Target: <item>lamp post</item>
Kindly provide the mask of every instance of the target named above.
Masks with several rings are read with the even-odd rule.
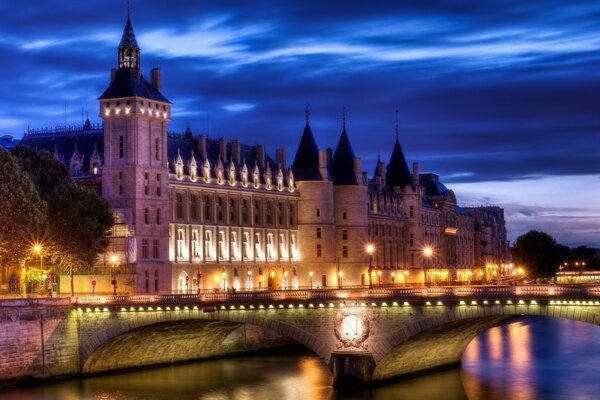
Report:
[[[381,286],[382,282],[382,272],[380,271],[377,272],[378,276],[378,285]]]
[[[311,272],[313,271],[309,272],[310,284],[310,289],[313,289],[313,272]]]
[[[341,289],[343,288],[343,284],[342,280],[343,280],[344,273],[345,272],[341,271],[338,273],[339,279],[338,277],[339,289]]]
[[[433,254],[433,251],[431,247],[427,246],[423,248],[423,254],[427,260],[427,265],[429,265],[429,263],[430,259]],[[427,267],[425,275],[426,277],[426,285],[430,279],[429,274],[429,270]]]
[[[394,271],[393,273],[392,271],[391,276],[392,285],[395,286],[395,282],[396,284],[395,279],[396,274]]]
[[[226,291],[227,287],[226,280],[227,274],[224,270],[221,275],[222,281],[222,290],[225,291]]]
[[[116,273],[116,269],[118,266],[118,257],[117,255],[113,255],[111,256],[112,270],[112,279],[111,283],[113,286],[113,296],[116,296],[117,284]]]
[[[201,286],[200,282],[201,276],[200,268],[201,258],[197,256],[196,256],[194,260],[197,264],[197,294],[200,295],[201,293]]]
[[[33,251],[39,255],[40,263],[40,273],[42,272],[43,266],[42,250],[43,250],[42,246],[39,244],[35,244],[33,248]],[[40,293],[43,289],[43,282],[44,281],[40,282]],[[33,291],[32,289],[32,293],[33,295]]]
[[[369,278],[369,288],[371,289],[373,288],[372,269],[372,255],[375,249],[374,245],[372,244],[368,244],[366,248],[366,250],[369,255],[369,266],[368,270]]]

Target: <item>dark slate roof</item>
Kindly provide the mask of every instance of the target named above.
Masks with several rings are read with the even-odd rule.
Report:
[[[454,213],[457,215],[468,217],[472,217],[470,213],[469,213],[464,209],[458,206],[455,206],[454,209]]]
[[[355,154],[352,147],[344,123],[344,126],[334,154],[329,167],[329,171],[335,185],[357,185],[358,183],[354,169],[354,162]]]
[[[300,181],[321,180],[322,178],[319,169],[319,151],[310,127],[308,117],[306,123],[292,166],[293,173],[295,181]]]
[[[410,186],[413,187],[412,177],[410,172],[398,138],[398,134],[396,134],[396,140],[389,163],[386,168],[386,185],[388,188],[392,188],[396,186],[403,188]]]
[[[132,48],[139,49],[139,47],[133,30],[130,18],[128,17],[123,33],[119,48],[127,47]]]
[[[137,79],[132,79],[128,70],[117,70],[115,78],[110,84],[109,86],[99,98],[101,100],[128,97],[139,97],[167,103],[171,103],[168,99],[161,94],[155,87],[142,76]]]
[[[104,148],[103,129],[99,127],[91,127],[90,123],[91,129],[49,130],[42,133],[36,133],[26,134],[20,143],[27,145],[36,150],[41,151],[45,150],[56,156],[57,154],[59,160],[69,167],[72,156],[76,148],[79,155],[83,157],[83,166],[81,170],[83,175],[87,175],[91,174],[90,167],[91,169],[90,160],[96,148],[103,162],[103,152]]]
[[[419,174],[419,181],[420,185],[424,187],[426,196],[439,196],[444,197],[448,194],[449,190],[445,185],[438,180],[438,176],[434,174]]]
[[[171,134],[168,137],[168,146],[167,150],[168,154],[169,165],[171,172],[175,172],[174,165],[179,153],[184,166],[184,173],[189,175],[189,164],[193,152],[197,165],[199,176],[203,173],[201,168],[204,161],[198,151],[198,137],[187,138],[185,135]],[[239,173],[244,160],[248,169],[249,176],[252,177],[255,165],[258,165],[262,182],[265,168],[268,165],[274,181],[279,169],[279,168],[272,158],[265,154],[265,167],[258,162],[256,148],[255,146],[240,144],[240,163],[233,161],[239,179]],[[211,169],[211,177],[216,178],[215,168],[220,158],[219,149],[219,140],[206,138],[206,150]],[[227,143],[226,160],[221,160],[225,171],[229,168],[229,165],[232,161],[232,143]],[[284,175],[287,172],[283,171]]]

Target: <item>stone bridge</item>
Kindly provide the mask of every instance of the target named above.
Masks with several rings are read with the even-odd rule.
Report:
[[[527,286],[518,287],[496,286],[468,286],[452,287],[274,291],[226,293],[207,293],[200,295],[105,296],[35,300],[0,300],[0,383],[13,383],[26,380],[41,380],[237,354],[299,342],[313,351],[331,368],[334,384],[365,384],[408,376],[459,364],[464,350],[475,336],[489,327],[513,316],[536,315],[567,318],[600,325],[600,286]]]

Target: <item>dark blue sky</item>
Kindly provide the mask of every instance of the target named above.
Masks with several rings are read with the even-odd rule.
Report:
[[[305,103],[311,107],[311,124],[320,148],[335,146],[340,132],[342,107],[347,107],[348,131],[356,153],[363,158],[363,167],[372,172],[378,151],[387,161],[394,139],[395,111],[398,107],[401,140],[408,162],[420,161],[421,170],[438,173],[463,204],[497,204],[506,208],[510,239],[533,228],[547,231],[567,245],[585,244],[600,247],[600,3],[596,1],[389,1],[385,2],[345,1],[186,1],[132,0],[132,22],[142,50],[142,64],[147,77],[152,66],[162,68],[164,94],[174,103],[171,130],[182,132],[189,120],[194,133],[208,132],[211,137],[225,136],[251,143],[265,143],[271,155],[276,147],[286,147],[291,161],[303,127]],[[19,2],[0,2],[0,133],[20,137],[28,127],[63,125],[66,99],[68,124],[81,124],[82,109],[97,123],[97,99],[108,83],[110,68],[116,65],[116,50],[127,15],[125,0],[31,0],[25,6]]]

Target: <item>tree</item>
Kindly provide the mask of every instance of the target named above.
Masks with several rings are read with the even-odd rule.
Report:
[[[51,262],[64,272],[68,272],[70,276],[71,295],[74,294],[73,276],[76,272],[93,265],[99,254],[104,252],[108,244],[108,236],[113,223],[113,216],[109,205],[95,193],[77,185],[72,179],[66,166],[47,151],[39,152],[25,145],[21,145],[13,148],[13,153],[17,158],[22,168],[29,176],[35,185],[40,196],[47,204],[48,237],[44,247],[44,252]]]
[[[114,223],[112,214],[109,204],[95,193],[72,182],[66,182],[54,189],[48,196],[48,232],[50,240],[50,253],[52,262],[56,263],[61,270],[69,272],[71,284],[71,296],[74,292],[73,274],[82,269],[93,265],[99,255],[105,251],[108,245],[110,231]]]
[[[55,158],[53,155],[46,151],[39,152],[26,145],[18,145],[10,151],[17,159],[21,168],[30,178],[34,184],[41,199],[45,201],[55,188],[66,182],[70,182],[71,178],[68,170],[65,164]]]
[[[518,237],[512,251],[513,258],[517,266],[524,268],[526,275],[531,278],[545,278],[553,276],[557,271],[562,259],[564,256],[564,246],[557,245],[555,239],[546,233],[538,231],[532,230]]]
[[[26,174],[21,170],[17,161],[9,152],[0,147],[0,263],[18,263],[22,264],[31,251],[33,243],[40,240],[44,236],[46,212],[44,203],[40,199],[34,185]]]

